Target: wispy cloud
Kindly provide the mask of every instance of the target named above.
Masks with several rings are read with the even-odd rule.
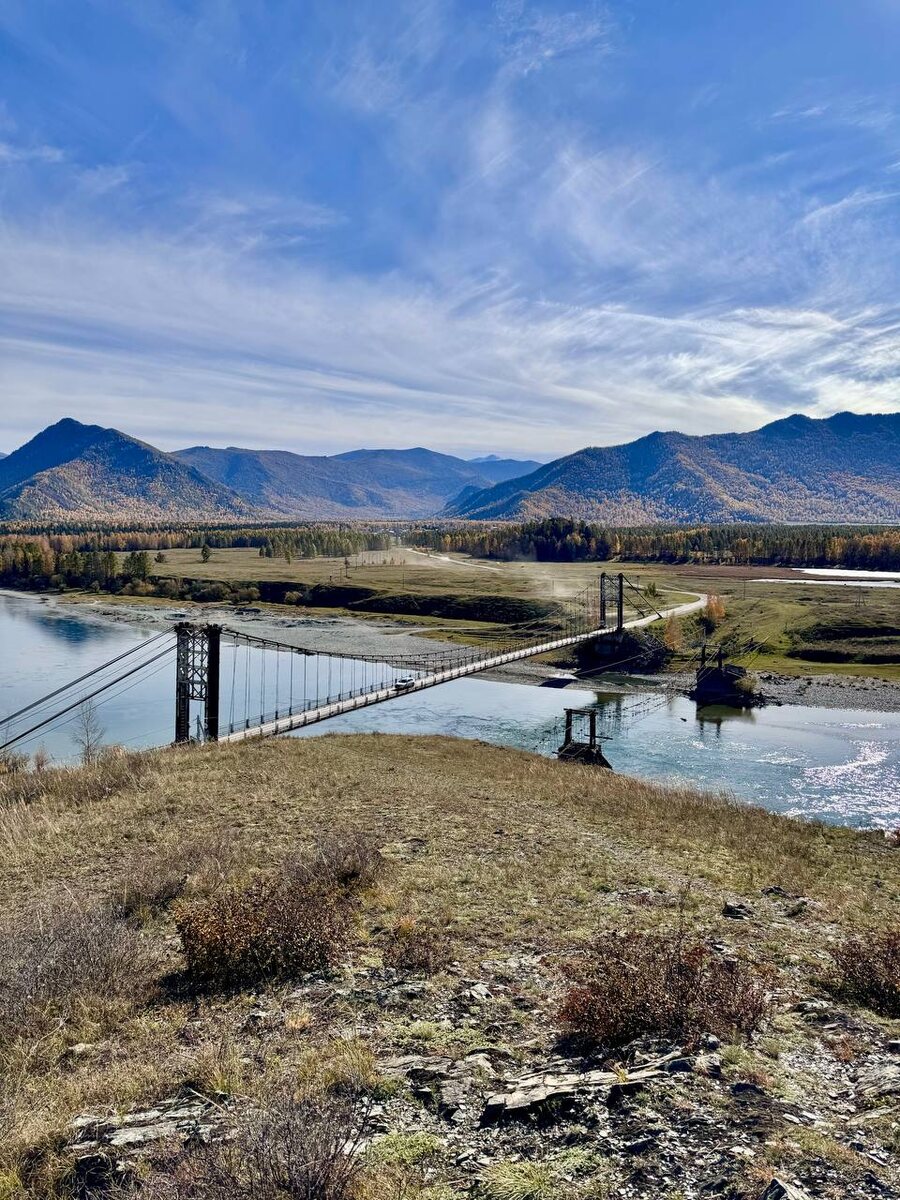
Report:
[[[552,11],[526,0],[498,0],[495,9],[497,23],[502,36],[502,52],[513,72],[525,75],[538,71],[555,60],[586,51],[595,52],[608,49],[612,39],[613,23],[605,8],[595,3],[567,11]]]
[[[789,65],[755,81],[752,101],[740,93],[730,23],[700,28],[662,9],[651,23],[617,6],[549,0],[502,0],[490,7],[461,0],[363,0],[353,5],[202,1],[188,9],[169,0],[123,9],[100,0],[86,12],[85,29],[64,45],[53,21],[21,6],[6,19],[22,65],[0,114],[0,382],[0,448],[9,449],[43,423],[67,413],[121,426],[166,446],[224,441],[333,452],[360,443],[423,443],[463,452],[564,453],[584,444],[627,440],[662,426],[696,433],[750,428],[793,411],[884,410],[900,407],[900,255],[895,92],[870,69],[840,81],[814,79],[819,62],[798,40]],[[822,5],[809,18],[828,23]]]
[[[37,144],[16,144],[5,141],[0,141],[0,164],[33,163],[54,164],[63,162],[65,158],[65,152],[56,146]]]

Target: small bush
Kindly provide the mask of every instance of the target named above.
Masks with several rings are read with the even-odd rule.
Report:
[[[189,886],[213,886],[220,881],[233,857],[233,847],[226,838],[198,840],[181,843],[174,842],[161,848],[154,855],[136,857],[126,870],[117,885],[111,907],[117,916],[137,921],[161,913],[186,892]]]
[[[292,879],[289,875],[259,878],[244,886],[224,888],[206,899],[181,903],[176,909],[176,923],[190,981],[196,986],[206,989],[225,989],[258,983],[275,978],[289,978],[333,965],[345,947],[352,928],[354,908],[351,898],[329,886]]]
[[[745,961],[716,955],[705,943],[689,941],[682,930],[667,935],[636,932],[604,934],[596,940],[584,959],[570,965],[568,973],[571,984],[562,1007],[561,1020],[564,1031],[576,1041],[590,1047],[622,1046],[643,1035],[655,1035],[691,1040],[707,1032],[732,1039],[757,1029],[768,1009],[772,974]]]
[[[317,840],[312,850],[286,858],[277,874],[255,879],[246,885],[223,888],[205,900],[179,904],[175,917],[189,976],[194,985],[214,989],[238,987],[277,978],[288,978],[334,965],[349,939],[357,906],[356,893],[377,878],[385,863],[374,842],[358,832],[330,834]]]
[[[18,753],[12,750],[8,750],[0,753],[0,775],[16,775],[26,770],[29,764],[29,756],[24,753]]]
[[[431,974],[447,964],[451,958],[451,942],[445,930],[433,923],[419,921],[414,916],[403,916],[396,923],[387,936],[383,952],[384,966],[402,971],[413,971]]]
[[[311,1049],[298,1063],[295,1077],[304,1094],[325,1093],[350,1097],[374,1096],[382,1091],[386,1080],[379,1075],[376,1055],[368,1042],[357,1036],[337,1038]]]
[[[350,891],[369,887],[384,873],[385,861],[377,844],[370,836],[358,831],[328,833],[317,840],[312,858],[312,868],[339,888]]]
[[[873,931],[865,936],[850,937],[831,952],[837,973],[833,989],[846,999],[865,1006],[884,1016],[896,1018],[900,1017],[900,928],[892,928],[879,933]]]
[[[419,1165],[437,1159],[445,1149],[445,1143],[437,1135],[423,1131],[408,1133],[393,1131],[381,1136],[369,1146],[366,1156],[367,1162],[374,1164],[383,1164],[410,1167]]]
[[[708,634],[714,633],[726,616],[726,611],[723,599],[715,593],[709,593],[705,608],[698,619],[700,627]]]
[[[73,908],[44,913],[29,924],[0,932],[0,1040],[6,1040],[47,1020],[64,1020],[73,1016],[85,1003],[138,998],[145,994],[158,964],[143,938],[104,909],[84,911]]]
[[[246,1118],[233,1137],[207,1146],[197,1146],[171,1163],[153,1171],[137,1192],[148,1200],[270,1200],[292,1197],[302,1200],[350,1200],[357,1195],[364,1170],[361,1153],[367,1110],[342,1097],[303,1097],[286,1087],[267,1096],[261,1106]]]

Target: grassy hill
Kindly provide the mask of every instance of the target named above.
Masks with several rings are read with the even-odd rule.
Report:
[[[357,735],[110,757],[87,769],[14,775],[0,782],[2,953],[0,957],[0,1177],[5,1197],[77,1196],[194,1197],[313,1195],[329,1200],[445,1200],[462,1193],[485,1200],[700,1196],[772,1200],[775,1177],[829,1199],[896,1195],[898,1126],[889,1042],[900,1034],[900,993],[878,969],[885,932],[897,924],[900,854],[885,837],[787,819],[678,787],[666,788],[457,739]],[[313,1164],[319,1189],[300,1190]]]
[[[823,421],[795,415],[750,433],[691,437],[678,433],[656,433],[622,446],[589,448],[547,464],[531,474],[467,496],[447,508],[446,515],[476,519],[528,519],[555,515],[603,522],[609,525],[634,525],[658,522],[786,521],[793,522],[900,521],[900,414],[861,416],[843,412]]]

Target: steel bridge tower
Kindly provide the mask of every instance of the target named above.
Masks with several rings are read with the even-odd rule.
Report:
[[[194,699],[204,704],[204,730],[207,741],[217,741],[219,737],[220,667],[222,626],[216,625],[195,626],[188,623],[180,623],[175,626],[176,640],[175,735],[175,743],[190,742],[190,704]]]
[[[624,626],[624,594],[625,576],[621,572],[611,577],[605,572],[601,572],[599,582],[599,627],[605,630],[608,626],[608,607],[614,602],[616,610],[616,631],[621,632]]]

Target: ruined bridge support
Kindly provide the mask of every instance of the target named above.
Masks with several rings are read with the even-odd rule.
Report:
[[[190,704],[193,699],[204,704],[204,732],[207,740],[217,741],[219,737],[220,659],[222,626],[216,625],[195,626],[188,623],[180,623],[175,626],[176,640],[175,735],[176,744],[190,741]]]

